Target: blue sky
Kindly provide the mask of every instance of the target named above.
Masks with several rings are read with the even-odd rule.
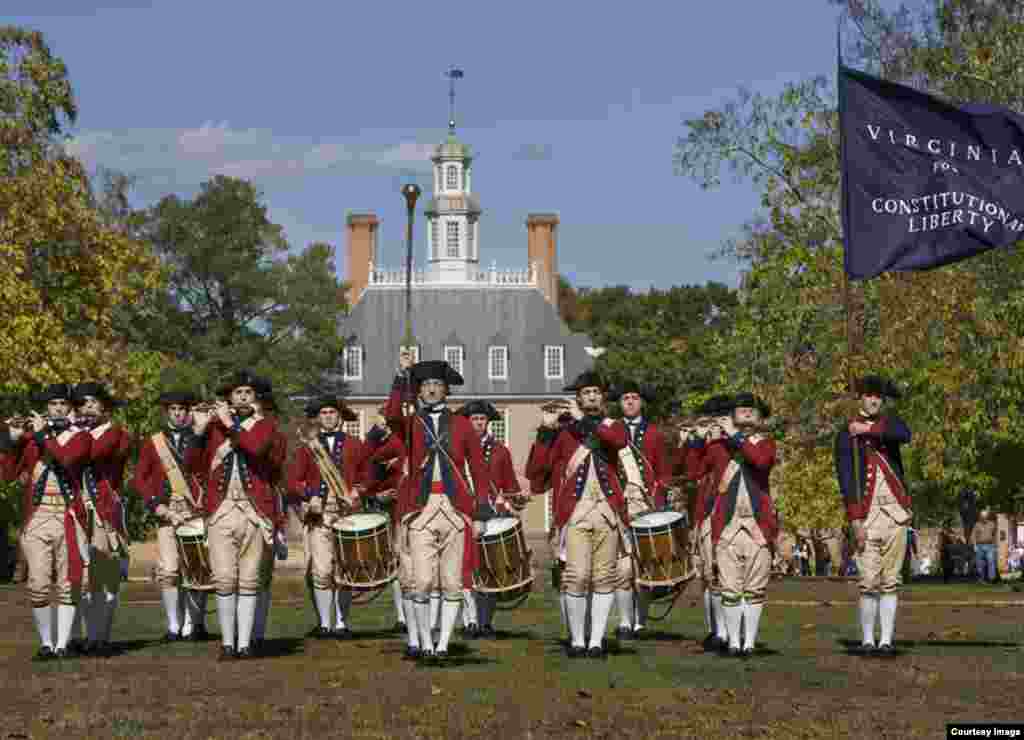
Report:
[[[104,165],[138,175],[137,206],[170,193],[192,196],[201,182],[220,172],[253,179],[263,190],[270,214],[297,249],[316,239],[336,244],[343,276],[346,213],[373,211],[381,221],[382,262],[397,268],[404,252],[405,206],[399,191],[404,171],[430,172],[429,152],[446,134],[448,106],[446,71],[453,64],[465,70],[457,98],[458,134],[477,153],[472,184],[483,208],[480,236],[481,263],[518,268],[526,265],[526,216],[533,211],[559,213],[559,270],[579,286],[626,284],[638,289],[715,281],[738,284],[734,265],[708,256],[755,213],[758,197],[748,184],[729,184],[712,193],[673,173],[672,151],[683,120],[726,102],[741,84],[770,95],[792,80],[834,72],[836,10],[823,0],[599,3],[361,3],[122,0],[4,0],[5,22],[38,28],[68,65],[80,109],[73,149],[91,165]],[[417,261],[426,253],[422,219],[417,218]]]

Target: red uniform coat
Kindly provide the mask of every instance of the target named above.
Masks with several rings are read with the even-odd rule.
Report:
[[[271,447],[270,460],[272,467],[271,485],[277,494],[275,498],[276,504],[276,511],[275,526],[281,530],[287,526],[287,509],[282,486],[286,486],[286,468],[288,453],[288,440],[283,431],[277,429],[274,435],[274,440]]]
[[[719,445],[710,445],[707,452],[715,481],[720,482],[733,456],[738,455],[744,462],[740,471],[732,480],[726,493],[718,493],[711,516],[713,542],[717,544],[722,532],[731,520],[734,510],[738,486],[738,477],[745,469],[748,474],[748,489],[757,523],[768,544],[773,546],[778,534],[778,518],[770,494],[769,476],[776,459],[776,445],[772,439],[763,437],[755,443],[748,437],[739,434]],[[716,493],[719,486],[716,482]]]
[[[713,510],[719,479],[716,475],[712,460],[721,456],[711,449],[725,444],[723,440],[717,439],[697,445],[686,444],[680,449],[684,478],[697,484],[697,492],[694,510],[694,527],[699,528],[705,518]]]
[[[321,476],[319,467],[308,445],[303,444],[298,449],[294,460],[288,471],[287,484],[290,502],[296,505],[309,501],[312,497],[321,495]],[[334,445],[328,452],[351,491],[362,484],[361,470],[365,454],[363,444],[359,439],[339,431],[334,441]],[[340,465],[337,457],[339,444],[341,456]]]
[[[641,469],[641,473],[647,486],[647,493],[653,500],[656,508],[664,507],[671,474],[671,466],[665,451],[666,443],[664,436],[656,425],[649,423],[644,419],[637,427],[636,435],[640,438],[640,443],[634,452],[638,449],[641,454],[635,454],[637,462]]]
[[[373,440],[368,438],[363,444],[364,454],[359,476],[364,486],[364,495],[371,496],[399,489],[404,473],[403,468],[407,454],[401,436],[391,433],[385,440]]]
[[[911,430],[897,415],[881,416],[872,424],[868,432],[852,438],[846,425],[837,435],[834,452],[840,490],[844,500],[848,522],[853,522],[867,517],[873,498],[877,475],[884,475],[892,492],[901,506],[909,512],[912,508],[911,496],[905,481],[900,446],[911,441]]]
[[[275,423],[267,418],[259,418],[248,431],[241,429],[235,434],[234,448],[245,455],[249,481],[247,494],[255,508],[272,522],[279,521],[276,502],[276,496],[271,485],[274,475],[273,452],[272,448],[277,429]],[[223,461],[213,467],[217,449],[229,438],[229,432],[217,419],[213,419],[207,428],[203,467],[209,471],[205,501],[206,512],[211,515],[217,511],[226,496]]]
[[[15,480],[23,476],[25,480],[23,498],[23,530],[31,522],[37,507],[31,476],[36,464],[44,455],[59,464],[65,472],[70,500],[64,524],[69,566],[69,581],[76,586],[81,584],[84,565],[78,545],[77,533],[72,516],[85,528],[87,517],[81,492],[83,466],[88,462],[93,439],[86,431],[78,431],[62,446],[53,434],[47,434],[40,445],[35,436],[27,431],[17,442],[14,451],[0,455],[0,466],[6,480]]]
[[[551,467],[547,464],[549,456],[545,449],[545,444],[542,440],[542,433],[542,429],[538,433],[538,439],[531,446],[525,468],[525,475],[529,482],[531,494],[543,494],[551,488]]]
[[[445,491],[450,496],[453,507],[469,518],[473,518],[480,509],[487,510],[490,487],[490,474],[484,462],[478,435],[468,418],[446,411],[449,441],[447,451],[456,470],[451,475],[452,490]],[[404,441],[410,428],[412,444],[409,453],[409,473],[400,492],[396,515],[401,519],[408,513],[420,510],[425,504],[422,494],[422,468],[428,456],[425,423],[420,415],[405,417],[402,412],[402,403],[404,396],[404,379],[398,377],[385,407],[384,415],[391,429]],[[466,473],[467,464],[473,483],[473,490],[469,489]]]
[[[160,459],[152,435],[143,443],[133,476],[132,488],[141,495],[148,510],[155,513],[157,506],[170,504],[170,490],[166,472]],[[186,443],[182,459],[179,464],[194,499],[198,502],[202,500],[202,488],[197,473],[203,459],[202,438],[190,437],[190,443]],[[167,444],[173,454],[174,449],[169,432],[159,432],[167,437]]]
[[[133,443],[132,436],[121,425],[106,425],[98,438],[90,432],[93,439],[91,444],[88,468],[85,472],[95,483],[95,502],[97,514],[108,527],[113,527],[123,535],[125,534],[125,511],[120,495],[124,480],[124,471]]]
[[[536,445],[536,464],[539,469],[550,468],[552,474],[555,526],[561,529],[571,517],[577,501],[574,478],[565,478],[568,464],[585,438],[580,421],[558,432],[553,441],[548,441],[556,433],[552,429],[540,434]],[[622,421],[615,421],[610,424],[601,423],[596,428],[594,435],[600,446],[607,461],[607,488],[605,492],[608,502],[624,524],[628,524],[628,516],[618,474],[618,452],[627,445],[627,432]]]
[[[521,493],[522,489],[515,472],[509,448],[488,435],[481,439],[485,461],[488,466],[494,490],[501,494],[508,494]]]

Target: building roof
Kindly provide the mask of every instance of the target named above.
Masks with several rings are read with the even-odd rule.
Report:
[[[570,332],[553,307],[536,288],[501,289],[481,288],[450,289],[418,287],[412,291],[413,333],[419,346],[421,360],[443,359],[444,345],[464,346],[463,385],[452,389],[452,395],[460,397],[491,396],[514,396],[536,398],[567,395],[562,389],[581,372],[592,367],[593,362],[586,349],[594,344],[589,336]],[[346,380],[351,399],[387,396],[396,372],[399,348],[405,331],[405,291],[400,289],[369,289],[363,292],[361,299],[342,322],[342,336],[353,335],[364,350],[362,380]],[[489,346],[508,346],[508,380],[489,380]],[[545,345],[563,345],[563,378],[551,380],[545,379],[544,350]]]
[[[462,142],[451,132],[445,142],[438,144],[435,148],[434,153],[431,159],[435,162],[442,159],[472,159],[472,153],[470,147]]]

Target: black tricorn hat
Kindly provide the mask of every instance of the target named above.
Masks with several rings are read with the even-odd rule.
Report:
[[[496,409],[490,402],[482,400],[475,400],[467,403],[460,408],[456,413],[468,418],[474,415],[486,415],[489,421],[501,420],[501,416]]]
[[[646,402],[653,402],[656,396],[656,391],[653,385],[649,384],[643,384],[629,380],[611,387],[608,392],[608,398],[612,401],[619,401],[623,395],[630,393],[636,393]]]
[[[854,390],[858,396],[866,395],[875,395],[897,399],[901,398],[902,394],[895,384],[887,379],[877,375],[867,375],[857,380],[854,385]]]
[[[739,408],[754,408],[758,409],[763,417],[767,417],[771,415],[771,410],[769,405],[760,398],[749,392],[741,392],[733,397],[730,405],[732,410]]]
[[[47,403],[52,400],[63,399],[68,401],[72,401],[74,393],[72,387],[68,384],[62,383],[48,385],[45,390],[33,396],[32,401],[38,404]]]
[[[464,381],[462,376],[444,360],[429,360],[416,363],[410,370],[413,381],[418,384],[428,380],[439,380],[450,386],[462,385]]]
[[[226,397],[230,395],[233,390],[243,386],[247,386],[253,388],[257,398],[261,400],[272,394],[272,385],[269,380],[255,374],[248,370],[241,370],[233,374],[217,391],[218,396]]]
[[[325,396],[308,403],[305,409],[308,418],[312,418],[318,415],[323,408],[334,408],[338,410],[343,422],[350,422],[358,421],[358,415],[347,406],[342,399],[335,396]]]
[[[72,394],[72,401],[74,405],[79,406],[84,403],[86,396],[91,396],[100,400],[110,407],[117,407],[125,405],[123,401],[114,398],[103,384],[92,381],[77,384],[74,388]]]
[[[720,394],[711,397],[694,410],[697,415],[708,416],[717,416],[729,413],[734,407],[734,401],[733,397],[726,394]]]
[[[595,371],[584,371],[569,385],[564,387],[564,392],[578,392],[584,388],[589,387],[598,387],[603,391],[607,389],[606,383],[603,380]]]
[[[159,405],[166,406],[177,404],[187,406],[192,406],[198,404],[198,398],[193,392],[186,390],[173,390],[162,393],[155,402]]]

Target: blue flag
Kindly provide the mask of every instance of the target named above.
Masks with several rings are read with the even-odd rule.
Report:
[[[866,279],[891,271],[922,271],[953,263],[1024,238],[1024,116],[994,105],[972,104],[959,108],[912,89],[839,66],[839,108],[842,137],[841,165],[843,184],[842,215],[845,246],[844,266],[849,279]]]

